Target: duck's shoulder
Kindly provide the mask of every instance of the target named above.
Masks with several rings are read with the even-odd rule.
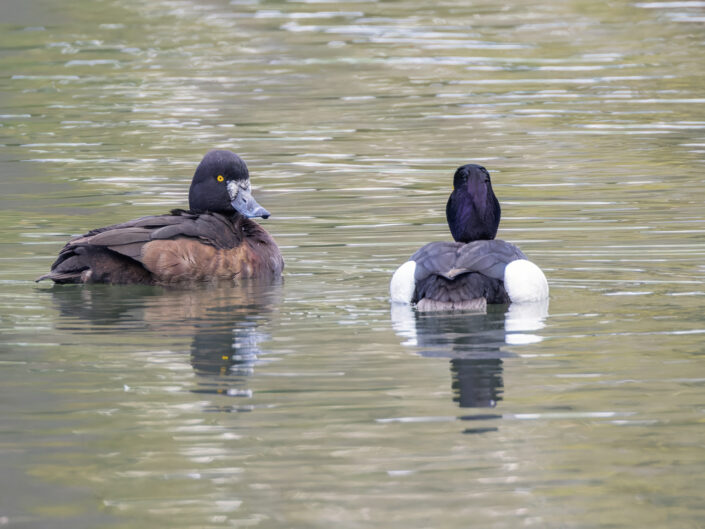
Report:
[[[416,262],[418,266],[426,266],[432,269],[444,262],[449,262],[455,259],[459,251],[464,245],[464,243],[439,241],[428,243],[417,250],[410,258],[410,260]]]
[[[458,256],[458,265],[471,271],[478,272],[493,278],[500,279],[504,278],[504,270],[508,264],[515,260],[526,259],[525,254],[515,245],[506,241],[497,239],[476,241],[465,244],[459,249]]]
[[[518,259],[526,259],[526,257],[517,246],[502,240],[492,239],[494,240],[481,240],[468,243],[450,242],[434,242],[426,244],[411,256],[410,260],[416,263],[415,278],[420,280],[429,275],[436,275],[451,279],[465,273],[474,272],[498,279],[502,279],[505,267],[509,263]]]
[[[234,248],[241,244],[244,238],[248,236],[248,229],[241,221],[249,220],[241,217],[230,217],[218,213],[206,212],[194,212],[176,209],[169,214],[155,217],[146,220],[151,230],[151,239],[156,241],[189,238],[218,249],[229,249]]]

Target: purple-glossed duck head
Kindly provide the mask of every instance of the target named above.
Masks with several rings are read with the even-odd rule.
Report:
[[[466,243],[478,240],[490,240],[495,238],[499,225],[501,213],[499,202],[493,191],[489,173],[484,167],[474,164],[468,164],[458,168],[454,174],[453,189],[446,206],[446,217],[452,235],[455,241]]]

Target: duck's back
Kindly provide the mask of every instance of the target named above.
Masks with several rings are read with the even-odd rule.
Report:
[[[269,234],[255,222],[238,215],[229,217],[216,213],[193,213],[175,209],[171,214],[145,217],[128,222],[94,230],[73,239],[63,248],[48,274],[39,279],[51,279],[58,283],[166,284],[246,278],[274,278],[280,275],[283,268],[283,260],[276,244]]]
[[[483,240],[469,243],[451,242],[433,242],[422,247],[395,273],[391,284],[393,300],[408,303],[415,303],[420,310],[484,309],[487,303],[510,303],[510,297],[505,289],[504,276],[507,265],[515,260],[526,260],[525,256],[518,247],[501,240]]]

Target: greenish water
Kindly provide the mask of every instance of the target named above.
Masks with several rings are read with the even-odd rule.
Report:
[[[9,2],[0,6],[0,528],[253,527],[516,528],[702,527],[705,519],[704,403],[705,195],[705,2],[545,1],[469,2],[182,1]],[[214,147],[233,149],[249,163],[255,195],[274,216],[263,223],[281,245],[286,262],[284,282],[266,289],[253,285],[180,291],[126,287],[56,288],[36,283],[70,234],[186,205],[187,185],[202,154]],[[469,161],[487,165],[504,211],[499,236],[515,243],[547,272],[552,293],[547,318],[527,324],[498,308],[485,315],[391,313],[387,290],[392,271],[425,241],[449,239],[443,213],[454,168]]]

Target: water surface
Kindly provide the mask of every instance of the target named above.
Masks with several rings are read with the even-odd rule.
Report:
[[[703,2],[447,2],[180,1],[73,3],[34,0],[0,5],[0,473],[0,526],[19,527],[507,527],[700,527],[703,519],[703,341],[705,92]],[[264,223],[282,247],[287,266],[282,284],[205,287],[191,290],[132,287],[53,287],[35,284],[70,234],[186,205],[188,184],[201,155],[213,147],[233,149],[248,161],[255,195],[274,215]],[[504,211],[499,237],[517,243],[548,275],[552,295],[546,315],[524,317],[495,306],[485,314],[422,315],[391,310],[386,289],[393,270],[426,241],[449,239],[443,213],[455,167],[471,161],[488,167]]]

